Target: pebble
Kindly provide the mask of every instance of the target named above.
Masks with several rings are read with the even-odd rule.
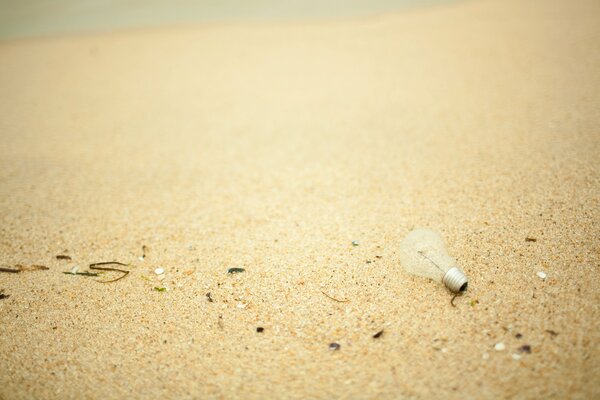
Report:
[[[352,245],[356,247],[357,246],[359,246],[359,242],[355,240],[356,241],[352,241]]]
[[[537,272],[536,274],[540,279],[545,280],[547,276],[547,274],[545,272],[541,271]]]
[[[513,355],[512,353],[512,358],[515,360],[519,360],[523,357],[521,355],[514,353]]]
[[[155,272],[156,275],[161,275],[165,273],[163,272],[165,272],[163,268],[156,268],[154,272]]]
[[[499,342],[495,344],[494,349],[497,351],[503,351],[505,348],[505,344],[501,342]]]
[[[341,347],[341,345],[337,343],[333,342],[334,343],[330,343],[329,348],[331,350],[335,351],[340,349]]]

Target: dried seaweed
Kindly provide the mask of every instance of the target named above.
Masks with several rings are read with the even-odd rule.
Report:
[[[0,267],[0,272],[13,273],[25,272],[43,270],[49,270],[49,268],[45,266],[41,265],[31,265],[29,266],[25,265],[17,264],[13,267],[8,266],[2,267]]]
[[[233,274],[245,272],[245,269],[243,268],[233,267],[235,268],[229,268],[227,272],[229,274]]]
[[[55,256],[57,260],[67,260],[69,261],[73,259],[70,256],[66,255],[57,255]]]
[[[124,274],[116,279],[105,281],[100,281],[103,283],[109,283],[117,281],[123,278],[128,275],[130,271],[116,268],[106,267],[101,266],[108,265],[113,265],[130,266],[130,265],[115,261],[110,261],[108,262],[100,262],[89,264],[89,268],[93,270],[109,271],[120,272]]]
[[[66,271],[68,272],[63,272],[63,274],[72,275],[76,275],[90,277],[98,277],[99,275],[99,273],[87,272],[74,272]]]

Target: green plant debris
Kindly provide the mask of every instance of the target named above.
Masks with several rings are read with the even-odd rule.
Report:
[[[167,291],[167,288],[166,287],[155,287],[152,289],[159,292],[163,292]]]
[[[245,272],[245,269],[243,268],[233,267],[235,268],[229,268],[227,272],[229,274],[233,274]]]
[[[479,305],[479,301],[476,299],[472,299],[470,302],[470,306],[473,307],[477,305],[478,303]]]

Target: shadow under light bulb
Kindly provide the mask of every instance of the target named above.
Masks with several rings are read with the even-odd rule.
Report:
[[[426,229],[417,229],[410,232],[400,244],[400,260],[402,265],[406,271],[412,274],[432,279],[438,282],[442,282],[450,291],[457,293],[466,290],[468,285],[468,280],[465,274],[457,267],[456,262],[452,257],[447,254],[443,240],[440,234],[434,231]]]

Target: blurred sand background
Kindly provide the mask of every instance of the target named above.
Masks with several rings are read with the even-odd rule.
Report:
[[[600,398],[599,268],[600,258],[600,2],[595,1],[484,0],[461,2],[360,17],[278,22],[221,23],[0,41],[0,265],[46,265],[50,270],[0,274],[0,290],[11,297],[0,299],[0,399],[223,398],[424,398]],[[469,292],[450,303],[452,295],[441,285],[405,274],[398,262],[398,245],[409,229],[423,225],[442,232],[449,250],[470,278]],[[62,274],[77,264],[83,272],[89,263],[112,260],[131,263],[129,276],[105,285],[94,278]],[[246,268],[242,274],[226,274],[230,267]],[[162,282],[153,271],[159,266],[166,270]],[[332,341],[342,345],[336,352],[328,349]],[[68,254],[73,260],[56,260],[58,254]],[[531,354],[518,350],[528,344]]]

